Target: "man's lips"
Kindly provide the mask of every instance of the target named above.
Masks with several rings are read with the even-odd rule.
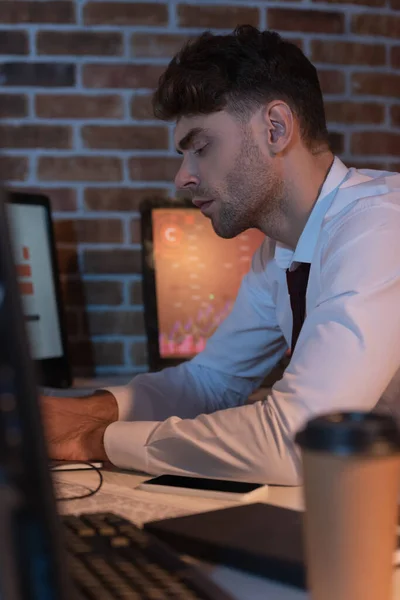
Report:
[[[193,199],[192,202],[194,205],[201,209],[202,208],[204,208],[212,203],[213,202],[212,198],[211,200],[201,199]]]

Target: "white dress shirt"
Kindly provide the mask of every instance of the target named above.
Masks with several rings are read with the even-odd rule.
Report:
[[[156,474],[166,473],[294,485],[301,481],[300,451],[294,442],[294,434],[314,415],[341,409],[370,410],[378,405],[383,410],[400,409],[400,174],[378,171],[349,169],[336,157],[294,252],[268,238],[255,253],[251,269],[244,279],[232,312],[209,340],[204,351],[188,362],[159,372],[137,375],[128,386],[109,388],[119,404],[119,420],[106,429],[104,440],[107,456],[116,466]],[[306,318],[289,366],[264,400],[249,404],[246,400],[283,356],[291,340],[292,318],[285,271],[297,262],[312,262],[306,297]]]

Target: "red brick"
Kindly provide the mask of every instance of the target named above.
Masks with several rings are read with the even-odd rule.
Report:
[[[124,113],[123,102],[122,98],[117,95],[98,95],[100,96],[73,94],[63,95],[37,95],[35,103],[36,115],[41,118],[72,119],[109,119],[122,118]],[[1,95],[0,97],[0,107],[1,105]]]
[[[76,275],[79,271],[77,255],[76,248],[57,248],[57,261],[60,273],[63,275]]]
[[[108,189],[102,188],[87,188],[85,191],[85,208],[88,210],[111,211],[135,211],[139,210],[140,205],[145,199],[158,197],[163,198],[168,197],[168,190],[153,188],[142,188],[138,189],[126,188],[112,188]]]
[[[168,25],[168,9],[165,4],[153,3],[142,3],[134,2],[130,3],[124,2],[88,2],[84,8],[83,16],[85,25],[154,25]]]
[[[162,34],[134,33],[131,39],[131,44],[132,56],[139,57],[163,58],[168,59],[177,53],[183,46],[188,39],[188,36],[176,34]]]
[[[131,283],[130,294],[130,301],[132,305],[143,305],[143,286],[142,281],[135,281]]]
[[[85,307],[89,305],[120,305],[123,300],[123,286],[122,282],[106,280],[98,281],[85,281],[66,278],[62,279],[62,293],[65,305],[72,307]]]
[[[385,73],[354,73],[352,77],[352,91],[356,94],[368,94],[380,96],[385,96],[398,98],[400,95],[400,75]]]
[[[47,31],[43,31],[38,33],[36,42],[38,54],[63,55],[68,55],[119,56],[123,54],[123,41],[122,34],[117,32],[101,32],[79,31],[67,32],[59,31],[55,32]]]
[[[320,84],[323,94],[340,94],[344,93],[345,89],[345,77],[343,72],[336,70],[326,70],[318,69],[318,76]]]
[[[144,319],[142,311],[99,311],[95,310],[88,313],[89,326],[91,335],[143,335],[145,331],[144,328]]]
[[[123,231],[121,219],[62,219],[54,223],[56,239],[60,243],[67,243],[71,244],[82,243],[123,243]]]
[[[332,122],[353,124],[358,123],[383,123],[385,116],[385,109],[384,105],[375,103],[360,103],[348,101],[339,101],[335,102],[325,102],[325,109],[327,120]]]
[[[38,170],[38,175],[39,179],[47,181],[120,181],[122,177],[122,167],[120,159],[116,158],[79,156],[69,157],[46,157],[39,157]]]
[[[353,133],[351,139],[351,151],[353,154],[366,155],[400,155],[400,134],[389,132],[364,131],[362,132]]]
[[[400,46],[396,46],[391,48],[391,63],[392,67],[399,69],[400,69]]]
[[[124,361],[124,347],[122,342],[107,342],[103,341],[99,342],[96,341],[93,345],[94,353],[94,358],[96,365],[101,366],[116,366],[123,365]]]
[[[146,342],[135,341],[137,342],[132,343],[130,353],[131,361],[134,366],[146,366],[148,363],[148,357],[147,346]]]
[[[329,138],[329,143],[331,151],[335,154],[341,154],[344,150],[344,136],[342,133],[334,132],[330,132],[328,136]]]
[[[378,7],[386,5],[386,0],[313,0],[313,2],[320,3],[322,2],[326,4],[331,4],[329,3],[338,4],[361,5],[374,7]]]
[[[52,23],[56,24],[71,23],[75,23],[75,2],[71,1],[63,1],[59,0],[55,1],[20,1],[10,0],[10,1],[0,1],[0,22],[14,24],[25,23],[29,24],[42,23]]]
[[[0,78],[3,86],[18,86],[23,87],[27,86],[31,87],[35,86],[42,87],[70,87],[75,85],[76,69],[75,65],[66,63],[17,62],[9,62],[0,65]]]
[[[102,274],[141,274],[141,255],[140,251],[131,249],[113,249],[112,251],[108,250],[84,250],[83,255],[85,273]]]
[[[71,131],[70,127],[45,125],[2,125],[0,128],[0,147],[5,148],[49,148],[68,149],[72,147]]]
[[[130,227],[131,239],[131,243],[136,244],[140,244],[141,242],[141,222],[140,218],[135,218],[131,220]]]
[[[65,212],[76,211],[77,207],[76,190],[65,188],[48,188],[41,191],[45,195],[50,199],[52,210],[56,212]]]
[[[97,341],[93,343],[86,341],[73,341],[69,343],[69,349],[72,363],[75,368],[79,367],[90,368],[90,371],[83,372],[86,376],[93,372],[95,366],[118,366],[123,365],[124,350],[122,342],[115,342]]]
[[[388,38],[400,39],[400,17],[393,15],[361,14],[352,15],[351,27],[351,31],[360,35],[367,35],[382,36]]]
[[[154,157],[146,157],[136,158],[136,157],[129,160],[130,177],[132,180],[155,181],[173,181],[180,167],[181,160],[177,158],[171,157],[158,158]]]
[[[168,149],[168,128],[161,126],[103,126],[91,125],[83,127],[81,133],[83,142],[85,147],[95,149],[148,150],[153,150]]]
[[[18,118],[27,116],[28,112],[27,99],[25,95],[19,94],[0,94],[0,119],[9,118]]]
[[[131,116],[135,119],[154,119],[154,115],[152,105],[152,93],[148,94],[134,95],[131,102]]]
[[[396,10],[400,10],[400,0],[390,0],[390,4],[391,8],[392,8]]]
[[[106,281],[86,281],[84,284],[84,292],[87,305],[120,305],[123,301],[123,282],[111,281],[104,280]]]
[[[393,162],[388,164],[388,170],[392,171],[393,172],[400,173],[400,162]]]
[[[400,105],[395,105],[391,107],[391,121],[392,125],[397,126],[395,127],[400,127]]]
[[[158,80],[165,68],[161,66],[151,65],[115,64],[106,65],[100,64],[83,65],[83,83],[86,87],[95,88],[125,88],[129,89],[138,88],[152,88],[156,87]]]
[[[374,66],[380,65],[384,65],[386,61],[386,50],[384,45],[347,42],[313,40],[311,43],[311,60],[315,62],[322,62],[340,64],[350,64]]]
[[[26,32],[18,31],[0,30],[0,54],[23,55],[29,53],[29,47],[28,36]]]
[[[124,346],[122,342],[108,342],[103,341],[99,342],[95,342],[93,345],[94,351],[94,357],[96,365],[101,366],[118,366],[124,364]]]
[[[77,210],[76,192],[74,189],[64,188],[50,188],[30,187],[18,188],[14,186],[13,189],[16,191],[28,193],[44,195],[50,200],[52,211],[57,212],[69,212]]]
[[[344,15],[340,12],[325,12],[313,10],[282,9],[278,8],[270,8],[267,12],[268,25],[270,29],[285,31],[300,31],[304,33],[344,33]]]
[[[20,156],[0,156],[0,180],[8,180],[21,181],[26,179],[28,174],[28,158]]]
[[[259,27],[259,11],[257,8],[242,6],[217,6],[209,4],[204,4],[200,7],[196,5],[188,5],[184,4],[177,7],[178,20],[179,26],[184,27],[207,28],[225,28],[223,29],[233,28],[241,24],[248,24]]]

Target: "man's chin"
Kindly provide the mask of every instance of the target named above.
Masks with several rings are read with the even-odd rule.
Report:
[[[216,216],[210,216],[211,222],[214,230],[217,235],[222,238],[226,239],[230,239],[235,238],[237,234],[233,232],[231,228],[222,225]]]

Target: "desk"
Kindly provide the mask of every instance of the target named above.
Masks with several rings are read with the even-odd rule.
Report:
[[[146,521],[232,506],[233,502],[222,502],[217,500],[152,493],[135,489],[139,483],[148,477],[130,472],[124,472],[112,468],[103,470],[104,482],[102,490],[92,498],[59,503],[61,513],[76,513],[109,510],[120,514],[141,525]],[[237,600],[306,600],[310,598],[307,593],[234,569],[204,565],[200,567],[205,570],[212,579],[228,592]],[[95,488],[98,482],[98,474],[88,471],[72,472],[58,472],[54,474],[58,493],[63,496],[84,494],[86,487]],[[270,485],[268,503],[298,510],[303,510],[302,489],[298,487],[287,488]],[[396,569],[394,600],[400,600],[400,569]]]

